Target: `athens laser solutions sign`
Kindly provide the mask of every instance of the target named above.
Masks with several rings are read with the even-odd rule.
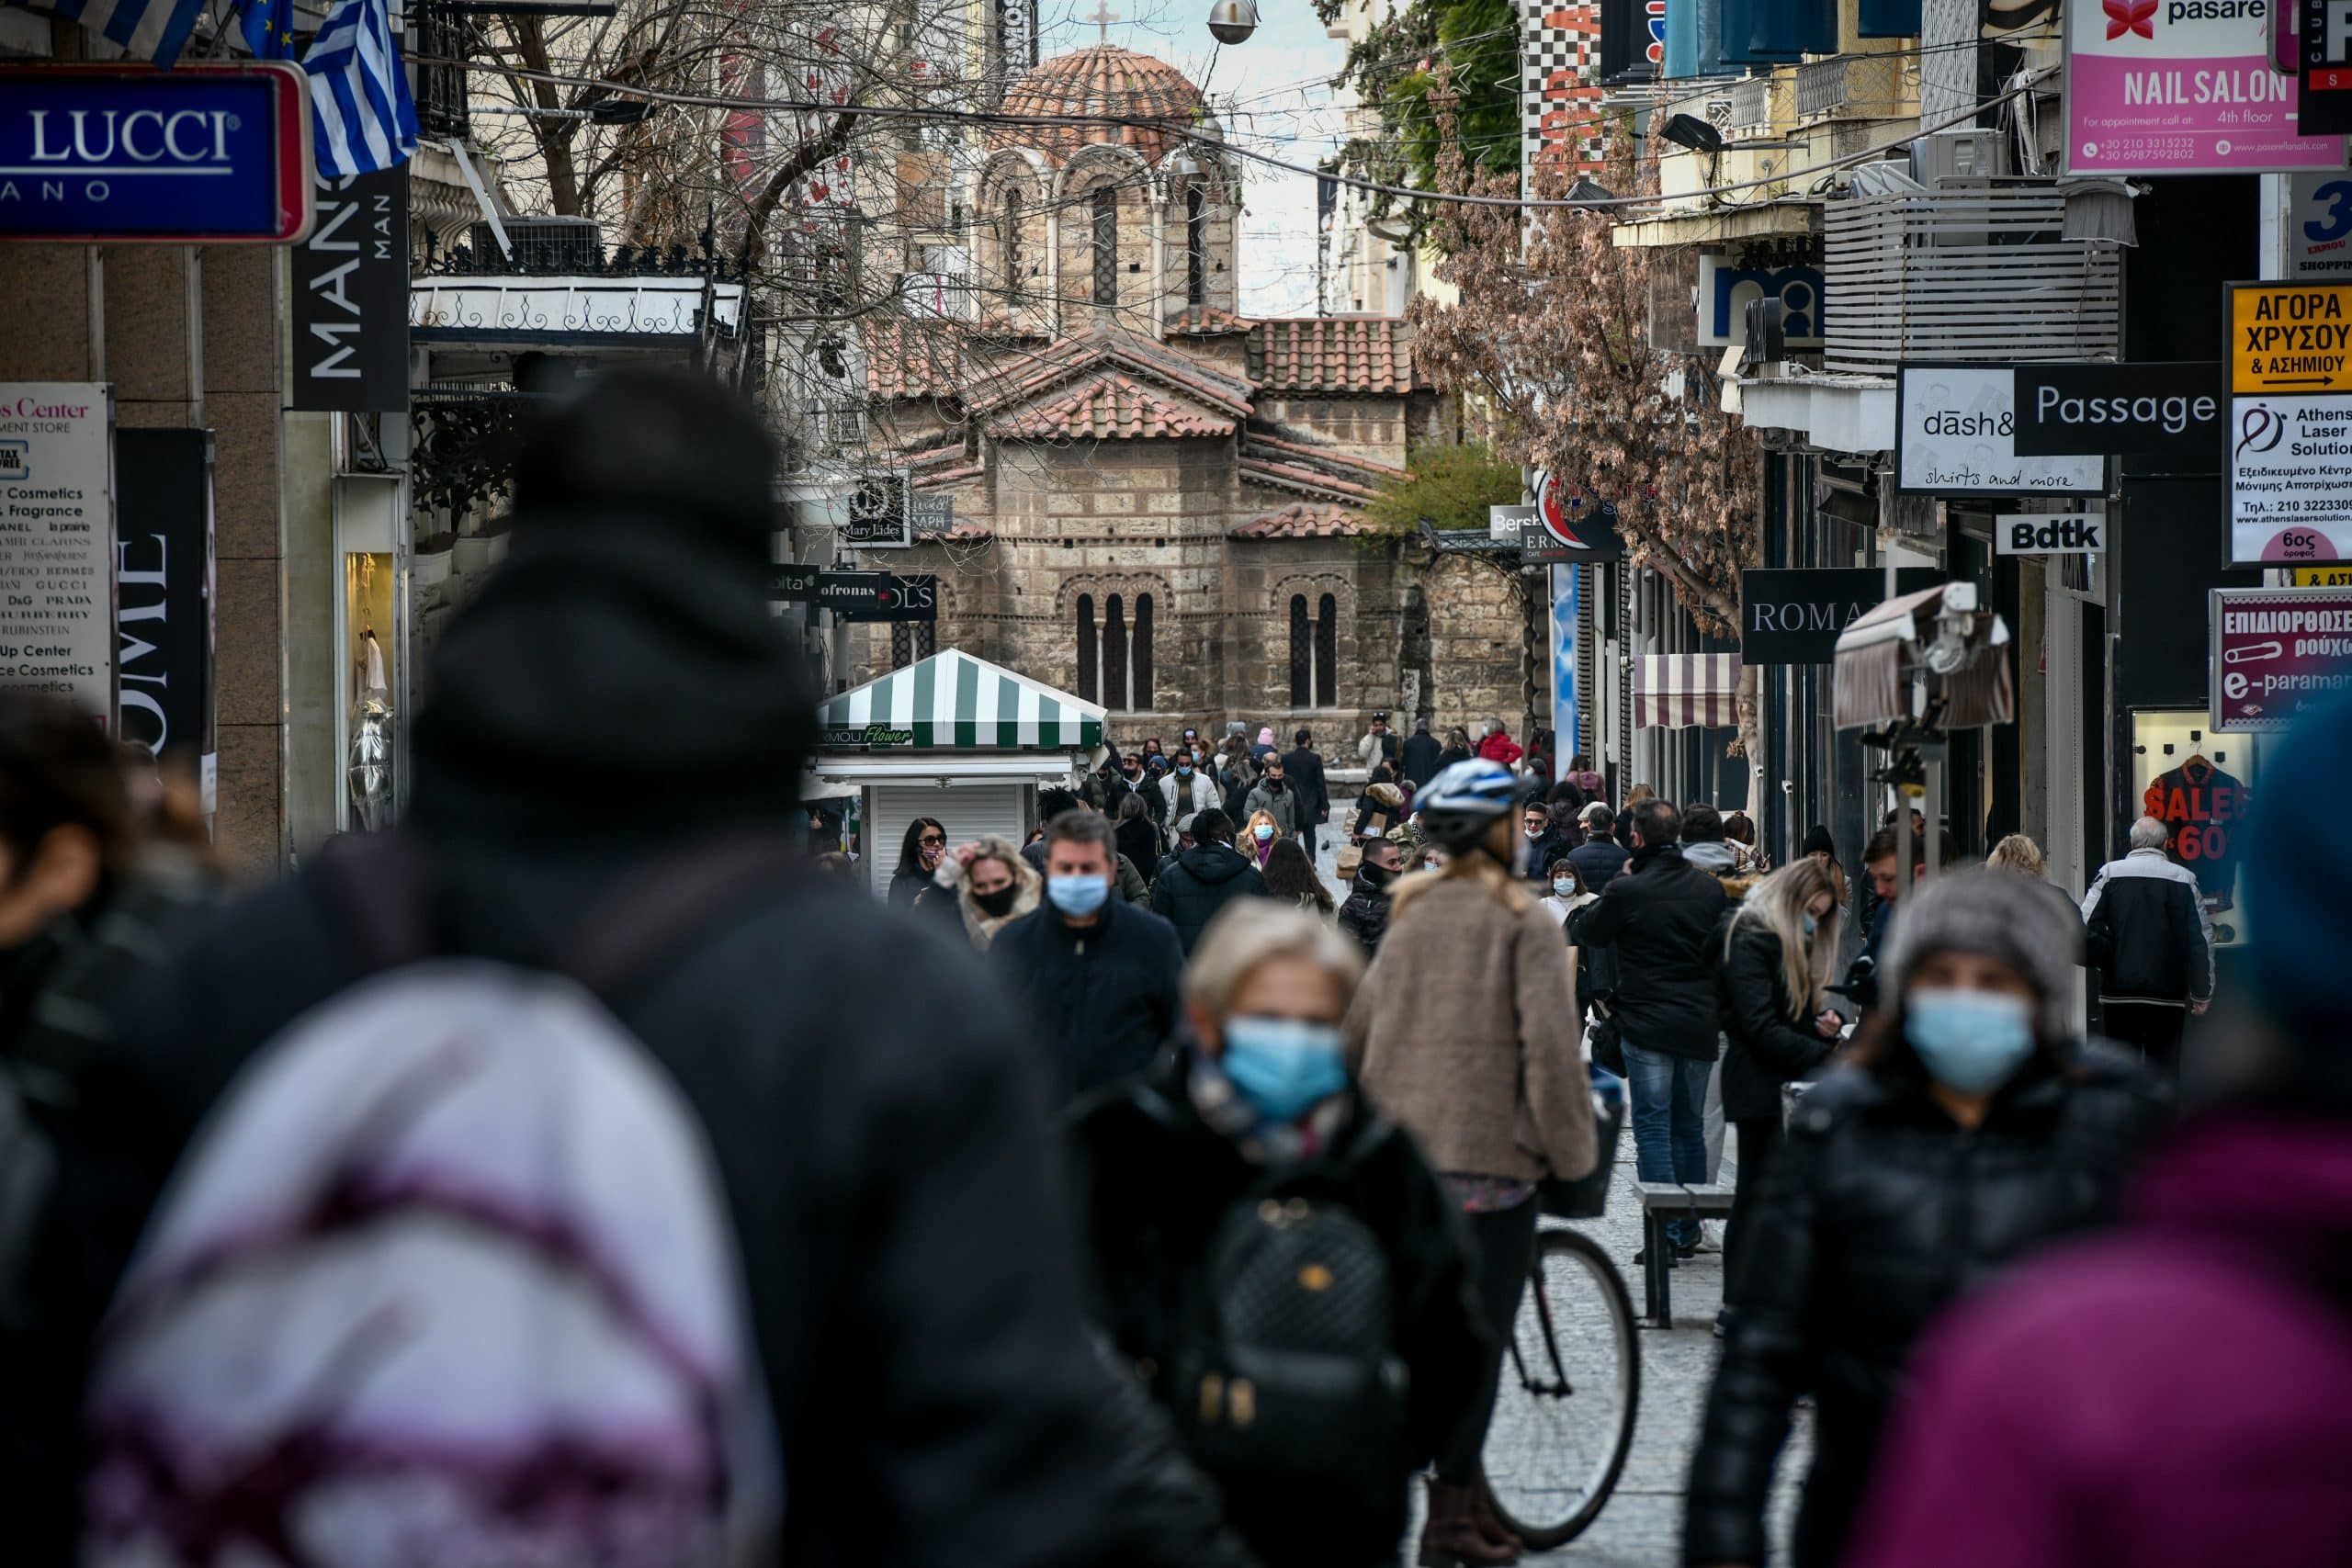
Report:
[[[168,73],[133,65],[0,67],[0,239],[48,242],[275,243],[294,240],[308,232],[312,212],[307,79],[298,66],[277,62],[228,65],[185,64]]]

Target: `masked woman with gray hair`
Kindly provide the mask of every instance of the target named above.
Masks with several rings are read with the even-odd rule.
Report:
[[[1097,1318],[1117,1349],[1175,1422],[1193,1460],[1219,1484],[1230,1523],[1269,1568],[1366,1568],[1396,1562],[1411,1478],[1470,1416],[1489,1357],[1473,1303],[1469,1264],[1441,1186],[1408,1137],[1364,1101],[1345,1069],[1341,1026],[1363,968],[1357,943],[1311,914],[1270,899],[1239,898],[1209,924],[1183,977],[1189,1038],[1148,1075],[1080,1105],[1072,1135]]]
[[[2164,1089],[2119,1052],[2086,1045],[2072,1031],[2073,976],[2082,935],[2064,909],[2014,874],[1980,869],[1944,875],[1905,898],[1883,983],[1889,1003],[1847,1064],[1816,1084],[1796,1111],[1743,1247],[1746,1257],[1730,1290],[1732,1313],[1687,1487],[1683,1560],[1688,1565],[1761,1564],[1767,1558],[1764,1516],[1772,1473],[1796,1400],[1810,1393],[1817,1406],[1815,1454],[1792,1546],[1798,1568],[1836,1564],[1914,1343],[1940,1308],[2041,1244],[2105,1216],[2134,1153],[2167,1111]]]

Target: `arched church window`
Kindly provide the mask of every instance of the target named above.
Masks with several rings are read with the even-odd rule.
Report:
[[[1023,265],[1021,244],[1022,197],[1017,187],[1006,191],[1002,205],[1002,226],[1001,243],[1010,296],[1015,300],[1023,294]]]
[[[1317,706],[1336,707],[1336,601],[1333,595],[1327,592],[1319,599],[1315,653],[1316,678],[1315,684]]]
[[[1130,657],[1131,689],[1129,705],[1135,711],[1149,711],[1153,706],[1153,648],[1154,607],[1152,594],[1144,592],[1136,598]]]
[[[1094,600],[1091,594],[1081,594],[1077,601],[1076,654],[1078,695],[1085,702],[1098,701],[1098,639]]]
[[[1207,217],[1205,195],[1203,185],[1196,179],[1188,182],[1185,188],[1186,298],[1189,304],[1198,306],[1205,304],[1207,264]]]
[[[1127,684],[1127,641],[1122,596],[1114,593],[1108,598],[1102,637],[1102,704],[1112,711],[1125,711]]]
[[[892,666],[894,670],[906,668],[911,664],[931,657],[936,652],[936,624],[899,622],[891,624]]]
[[[1289,606],[1290,707],[1302,708],[1311,705],[1313,691],[1313,667],[1314,647],[1312,625],[1306,597],[1302,594],[1293,594]]]
[[[1117,289],[1116,249],[1117,245],[1117,194],[1114,187],[1107,184],[1094,191],[1091,205],[1093,299],[1098,306],[1111,306],[1116,304]]]

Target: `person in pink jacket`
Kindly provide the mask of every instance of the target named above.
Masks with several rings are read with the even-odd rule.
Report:
[[[2304,1568],[2352,1563],[2352,997],[2339,984],[2343,953],[2352,950],[2352,846],[2300,830],[2308,802],[2330,797],[2352,761],[2352,703],[2337,702],[2305,720],[2267,768],[2251,828],[2244,883],[2260,1018],[2233,1020],[2198,1043],[2211,1061],[2210,1103],[2142,1173],[2120,1230],[2045,1257],[1947,1317],[1923,1347],[1851,1544],[1854,1568],[2199,1568],[2217,1563]]]

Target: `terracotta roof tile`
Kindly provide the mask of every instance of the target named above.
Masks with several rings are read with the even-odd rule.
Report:
[[[1235,420],[1177,398],[1170,397],[1127,375],[1107,370],[1055,399],[1014,406],[991,423],[991,432],[1001,436],[1036,439],[1144,439],[1193,436],[1212,437],[1232,434]]]
[[[914,489],[925,491],[946,488],[985,476],[985,468],[977,462],[943,469],[932,469],[910,464],[916,470],[910,476]]]
[[[1416,385],[1409,334],[1401,317],[1331,317],[1261,321],[1252,329],[1248,344],[1249,364],[1262,390],[1269,393],[1346,394],[1409,392]]]
[[[1254,455],[1266,456],[1276,461],[1297,459],[1322,466],[1344,468],[1384,477],[1410,478],[1409,470],[1326,447],[1289,442],[1253,430],[1247,438],[1247,445]]]
[[[1258,321],[1216,307],[1193,306],[1168,323],[1164,330],[1166,336],[1206,336],[1224,335],[1251,331],[1259,325]]]
[[[1341,506],[1301,502],[1251,518],[1228,531],[1231,537],[1259,539],[1354,536],[1372,532],[1372,525],[1359,513]]]
[[[1238,476],[1246,482],[1305,494],[1312,497],[1346,502],[1369,501],[1378,493],[1374,487],[1347,480],[1305,466],[1251,457],[1245,453],[1237,465]]]
[[[869,395],[885,400],[907,400],[960,393],[976,369],[966,325],[956,321],[877,314],[861,321],[858,330],[865,355],[866,385]]]
[[[1059,164],[1088,145],[1115,144],[1131,147],[1153,165],[1183,140],[1172,131],[1213,129],[1199,88],[1173,64],[1104,42],[1049,60],[1025,73],[1006,93],[1000,113],[1006,117],[1029,117],[1030,123],[1001,123],[989,133],[989,149],[1034,149]]]

